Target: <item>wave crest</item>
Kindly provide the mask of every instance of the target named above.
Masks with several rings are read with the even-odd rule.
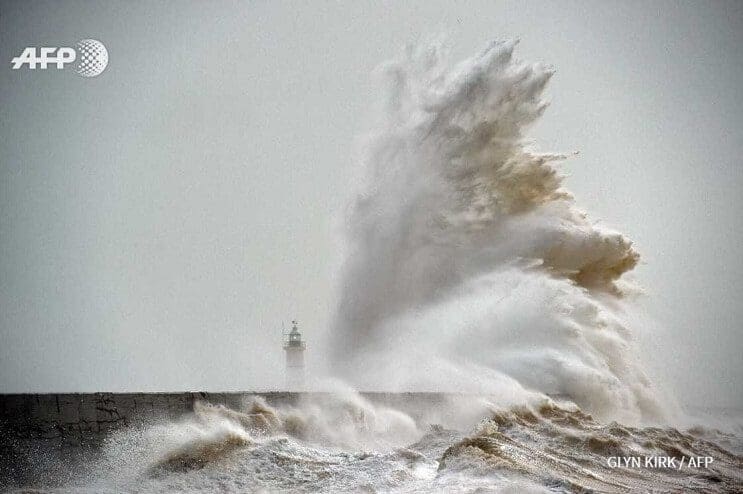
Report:
[[[540,117],[548,105],[542,94],[554,71],[545,65],[524,63],[513,58],[514,42],[494,42],[477,56],[452,66],[439,46],[409,49],[403,57],[384,66],[393,86],[383,122],[371,138],[364,163],[366,179],[352,204],[348,225],[348,252],[333,331],[336,371],[362,389],[469,391],[514,394],[517,389],[569,396],[584,408],[598,414],[627,421],[654,420],[673,407],[670,401],[658,397],[631,351],[631,333],[616,310],[622,275],[636,266],[640,258],[628,237],[589,221],[565,189],[555,163],[567,158],[562,154],[535,152],[525,137],[528,127]]]

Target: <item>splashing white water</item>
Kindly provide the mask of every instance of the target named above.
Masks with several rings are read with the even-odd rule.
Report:
[[[394,85],[384,122],[371,139],[365,164],[367,180],[354,202],[350,219],[348,256],[341,286],[342,293],[334,327],[334,359],[339,373],[362,389],[471,391],[501,395],[505,401],[518,401],[537,392],[567,396],[592,413],[629,422],[658,419],[662,413],[658,398],[631,353],[631,335],[617,311],[623,290],[620,277],[637,264],[639,256],[626,236],[590,223],[564,188],[554,164],[566,156],[529,151],[523,133],[547,108],[542,93],[554,71],[544,65],[523,63],[513,58],[514,42],[492,43],[482,53],[451,68],[439,46],[408,50],[402,59],[385,67]]]

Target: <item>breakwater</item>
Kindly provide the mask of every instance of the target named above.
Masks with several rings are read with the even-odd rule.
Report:
[[[26,485],[33,480],[41,462],[53,463],[56,458],[64,457],[67,464],[84,464],[96,451],[109,434],[129,426],[176,420],[192,412],[196,402],[202,401],[240,411],[253,396],[261,396],[269,406],[282,407],[298,405],[305,398],[315,400],[332,397],[335,393],[313,392],[181,392],[157,393],[61,393],[39,394],[0,394],[0,492],[4,485]],[[390,406],[414,416],[421,410],[441,404],[449,395],[438,393],[393,393],[372,392],[360,394],[374,404]]]
[[[271,406],[292,405],[307,396],[331,396],[331,393],[313,392],[216,392],[128,393],[0,394],[0,445],[6,446],[14,441],[48,441],[66,447],[97,443],[109,432],[123,426],[160,419],[175,419],[192,411],[194,402],[205,401],[214,404],[221,404],[234,409],[240,409],[245,400],[252,396],[262,396]],[[433,404],[442,400],[445,395],[438,393],[396,393],[368,392],[361,395],[373,403],[391,406],[404,410],[408,404],[426,402]]]

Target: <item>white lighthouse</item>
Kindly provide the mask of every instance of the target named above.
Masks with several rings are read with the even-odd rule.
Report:
[[[306,346],[298,329],[298,325],[297,321],[292,321],[292,329],[288,335],[284,338],[284,348],[286,356],[286,383],[289,391],[301,390],[304,386],[304,351]]]

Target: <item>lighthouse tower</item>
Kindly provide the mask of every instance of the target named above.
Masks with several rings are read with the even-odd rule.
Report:
[[[294,391],[301,390],[304,385],[304,351],[306,346],[298,329],[298,325],[297,321],[292,321],[292,329],[288,335],[284,338],[284,348],[286,356],[286,383],[289,391]]]

